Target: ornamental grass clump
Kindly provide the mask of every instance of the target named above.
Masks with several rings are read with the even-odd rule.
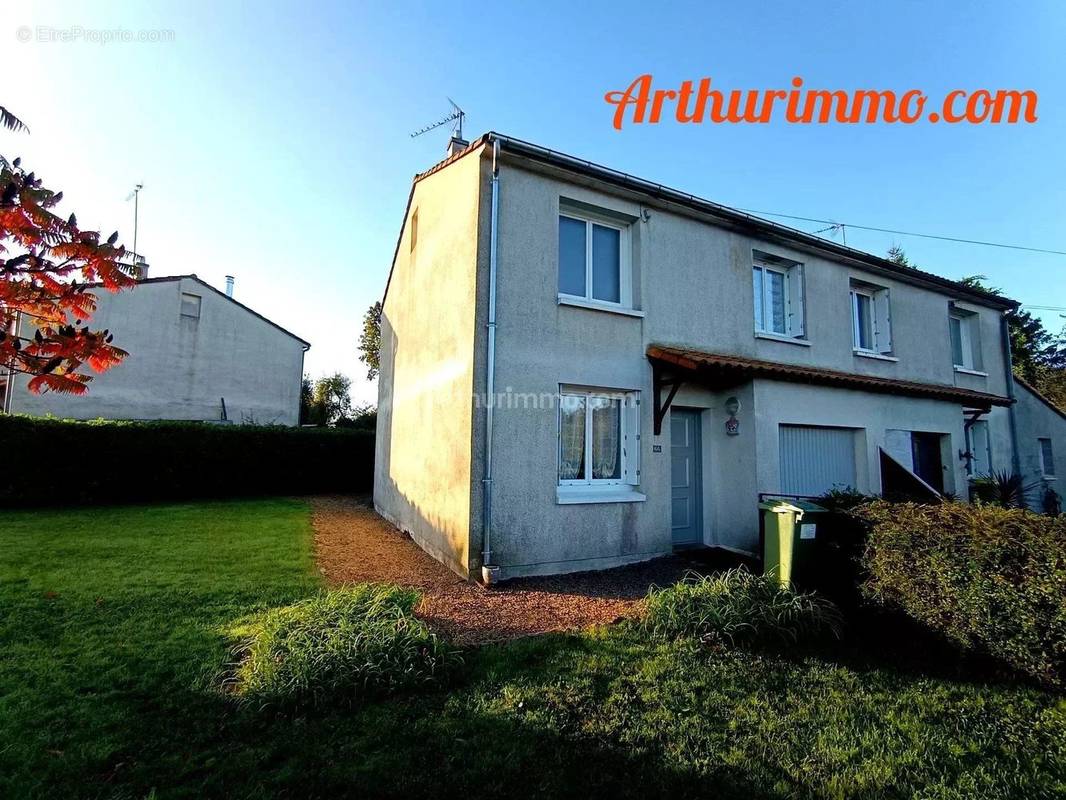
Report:
[[[421,596],[416,590],[384,584],[364,584],[327,591],[305,601],[266,612],[252,634],[236,651],[238,662],[233,683],[237,697],[265,706],[319,706],[324,704],[353,703],[367,696],[440,685],[459,654],[412,613]]]
[[[692,574],[673,586],[652,590],[648,596],[644,623],[648,632],[664,638],[698,637],[705,642],[722,641],[732,644],[752,642],[792,644],[830,634],[839,638],[842,628],[842,615],[833,603],[815,593],[802,593],[789,586],[782,586],[775,578],[754,574],[742,567],[719,574],[704,576]]]
[[[989,655],[1044,683],[1061,686],[1066,682],[1066,518],[1036,514],[1022,509],[954,503],[935,505],[895,504],[876,502],[856,510],[872,527],[862,561],[867,577],[862,590],[873,600],[901,611],[965,650]]]

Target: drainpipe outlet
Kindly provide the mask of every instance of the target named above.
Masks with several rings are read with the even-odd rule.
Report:
[[[482,577],[482,583],[486,586],[491,586],[499,582],[501,578],[500,566],[483,565],[481,569]]]

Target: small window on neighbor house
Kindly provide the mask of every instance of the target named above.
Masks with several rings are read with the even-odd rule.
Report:
[[[1050,438],[1038,438],[1040,453],[1041,469],[1043,477],[1047,478],[1051,478],[1055,476],[1055,470],[1052,446],[1052,442]]]
[[[979,369],[978,356],[978,332],[977,327],[978,315],[974,313],[952,308],[949,317],[949,329],[953,363],[956,368],[974,370]]]
[[[198,319],[200,317],[201,297],[197,295],[189,293],[182,293],[181,298],[181,316]]]
[[[760,333],[799,338],[804,335],[803,280],[802,265],[782,258],[756,252],[753,265],[753,294],[755,331]]]
[[[565,387],[560,391],[558,482],[560,486],[603,486],[639,483],[639,405],[636,393],[604,390],[587,390]]]
[[[853,340],[853,349],[860,353],[890,354],[892,350],[889,298],[889,290],[858,282],[851,282],[851,297]]]
[[[625,225],[567,209],[559,215],[559,269],[558,290],[561,295],[615,305],[629,306],[631,302],[628,256],[628,229]]]
[[[418,230],[418,209],[415,209],[411,216],[411,221],[409,247],[410,253],[414,253],[417,244]]]

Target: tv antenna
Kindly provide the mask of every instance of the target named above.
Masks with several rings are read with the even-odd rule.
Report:
[[[143,184],[137,183],[130,194],[126,198],[127,203],[131,198],[134,202],[134,224],[133,247],[133,260],[135,264],[141,256],[137,250],[138,219],[139,213],[139,193],[143,188]]]
[[[446,98],[452,107],[452,111],[447,115],[441,119],[418,130],[410,134],[410,138],[415,138],[430,131],[450,123],[454,122],[453,129],[453,137],[463,139],[462,129],[465,112],[450,98]]]

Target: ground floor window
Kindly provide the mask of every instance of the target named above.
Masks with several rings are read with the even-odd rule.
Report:
[[[639,483],[639,393],[600,389],[591,389],[563,386],[560,392],[559,413],[558,480],[559,486],[581,486],[594,487]]]

